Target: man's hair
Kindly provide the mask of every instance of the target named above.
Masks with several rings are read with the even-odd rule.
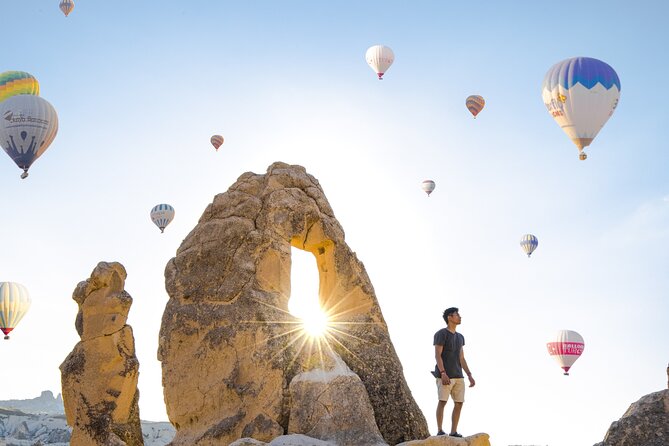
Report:
[[[450,307],[444,311],[443,316],[444,321],[448,323],[448,316],[452,315],[454,313],[459,312],[459,309],[455,307]]]

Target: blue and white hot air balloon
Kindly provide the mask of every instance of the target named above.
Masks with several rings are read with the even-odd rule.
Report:
[[[54,108],[49,102],[38,96],[27,94],[20,94],[9,98],[0,103],[0,145],[23,172],[20,178],[26,178],[30,167],[47,149],[54,140],[58,130],[58,117]]]
[[[538,241],[537,237],[531,234],[525,234],[520,241],[520,247],[524,250],[529,258],[538,245]]]
[[[175,214],[175,210],[171,205],[167,204],[158,204],[152,208],[150,215],[152,221],[157,225],[163,234],[165,228],[173,219]]]
[[[579,151],[579,158],[584,161],[587,157],[583,149],[591,143],[617,107],[620,95],[621,85],[618,76],[612,67],[597,59],[585,57],[575,57],[560,62],[551,67],[546,74],[542,86],[542,97],[545,105],[551,115],[577,147]]]

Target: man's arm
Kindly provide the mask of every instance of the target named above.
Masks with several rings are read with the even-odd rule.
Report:
[[[462,347],[460,351],[460,362],[462,367],[465,371],[467,375],[468,379],[470,383],[469,387],[473,387],[475,385],[475,381],[472,375],[464,356],[464,347]]]
[[[435,358],[437,363],[437,367],[441,375],[442,384],[446,385],[450,385],[450,379],[445,371],[445,367],[443,363],[443,360],[441,355],[444,347],[443,345],[435,345]]]

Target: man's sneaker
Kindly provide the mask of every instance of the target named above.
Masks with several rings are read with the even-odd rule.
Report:
[[[445,435],[445,432],[441,430],[439,430],[437,434],[437,436]]]
[[[452,433],[450,433],[449,436],[454,437],[461,437],[459,438],[463,437],[462,435],[456,432]]]

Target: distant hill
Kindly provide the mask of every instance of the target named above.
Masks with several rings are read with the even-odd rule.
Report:
[[[33,399],[19,400],[0,400],[0,408],[14,409],[34,414],[64,414],[64,408],[61,393],[55,398],[52,392],[47,390],[48,391],[43,391],[39,397]]]
[[[60,394],[56,397],[49,391],[43,391],[39,397],[25,400],[0,400],[0,446],[68,446],[71,433],[71,429],[66,422],[62,398]],[[169,422],[154,422],[142,421],[141,425],[145,446],[164,446],[170,442],[174,436],[175,430]]]

